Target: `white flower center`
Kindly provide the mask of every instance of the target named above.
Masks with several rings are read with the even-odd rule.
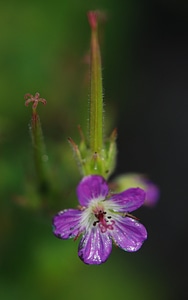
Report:
[[[101,233],[105,233],[108,230],[112,230],[114,229],[113,225],[115,224],[115,220],[114,222],[113,217],[114,213],[109,209],[111,208],[110,201],[106,201],[97,199],[92,199],[88,207],[83,210],[83,212],[81,222],[81,227],[84,227],[86,231],[92,228],[93,227],[97,227],[100,229]]]

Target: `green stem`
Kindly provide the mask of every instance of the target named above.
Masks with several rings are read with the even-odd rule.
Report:
[[[43,139],[42,128],[41,129],[40,119],[34,108],[33,111],[31,123],[31,132],[32,140],[34,155],[35,166],[38,179],[39,191],[40,189],[41,194],[46,194],[48,193],[49,185],[47,177],[47,165],[46,167],[47,156],[45,152],[45,147]]]
[[[90,148],[92,152],[96,153],[100,152],[103,146],[103,96],[102,81],[101,58],[99,45],[98,40],[97,12],[89,12],[88,17],[91,28],[91,92],[90,96],[89,119],[89,134],[90,134],[89,138]]]

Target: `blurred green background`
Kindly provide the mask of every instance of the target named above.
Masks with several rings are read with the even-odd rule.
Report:
[[[187,86],[188,48],[187,36],[188,30],[188,8],[185,2],[159,1],[122,1],[118,0],[84,1],[67,0],[61,1],[10,1],[0,1],[0,299],[91,299],[142,299],[146,300],[187,299],[186,249],[185,244],[187,236],[187,169],[188,165],[187,152],[188,148],[187,135],[188,90]],[[118,138],[119,148],[117,174],[131,171],[146,173],[161,187],[161,199],[155,209],[142,208],[136,214],[148,228],[149,237],[139,252],[132,254],[114,248],[109,260],[101,266],[86,266],[77,257],[78,242],[57,240],[52,234],[51,221],[53,213],[68,207],[74,207],[77,203],[75,188],[80,178],[66,137],[71,136],[78,144],[79,140],[77,129],[78,123],[87,132],[89,81],[86,59],[89,48],[90,32],[85,12],[92,9],[101,9],[107,12],[108,20],[104,26],[101,35],[106,121],[106,131],[107,135],[117,125],[119,134]],[[55,184],[55,188],[53,209],[49,213],[38,208],[40,197],[36,185],[36,178],[32,155],[32,148],[29,132],[29,126],[31,115],[31,107],[26,108],[24,104],[24,94],[29,93],[34,94],[38,91],[48,101],[46,106],[39,105],[39,112],[44,134],[49,162],[49,171]]]

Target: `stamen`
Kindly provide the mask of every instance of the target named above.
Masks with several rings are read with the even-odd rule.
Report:
[[[95,214],[94,214],[97,219],[97,220],[93,222],[93,226],[96,226],[98,224],[99,227],[102,233],[106,232],[109,228],[109,230],[113,230],[114,229],[113,224],[114,226],[115,222],[114,220],[108,220],[112,218],[111,216],[106,216],[105,218],[105,215],[107,215],[107,212],[100,209],[97,213],[95,210]]]
[[[97,223],[99,223],[99,221],[95,221],[94,223],[93,221],[93,226],[96,226]]]

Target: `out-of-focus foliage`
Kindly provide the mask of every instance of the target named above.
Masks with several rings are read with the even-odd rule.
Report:
[[[122,40],[130,42],[130,37],[135,34],[135,27],[138,26],[140,3],[128,0],[124,2],[112,0],[92,1],[77,1],[73,0],[57,1],[11,1],[0,2],[0,298],[4,300],[15,299],[72,299],[76,298],[87,299],[110,299],[117,298],[153,300],[167,300],[170,294],[171,277],[160,258],[161,252],[156,256],[151,247],[155,234],[149,224],[145,224],[149,229],[149,240],[139,252],[134,254],[125,253],[118,249],[114,249],[110,259],[106,264],[99,266],[85,266],[77,256],[77,242],[57,240],[52,234],[51,219],[54,213],[66,207],[74,207],[77,203],[75,189],[80,178],[67,139],[68,135],[79,143],[78,124],[87,132],[87,105],[89,89],[89,72],[86,57],[89,49],[90,31],[86,16],[88,10],[97,8],[107,10],[108,20],[102,32],[102,54],[104,65],[104,86],[106,98],[106,122],[108,134],[113,128],[117,119],[117,101],[121,102],[115,95],[121,81],[123,86],[128,77],[123,79],[117,71],[121,69],[120,60],[126,60],[128,71],[131,63],[126,56],[130,57],[130,49],[121,53]],[[29,133],[29,126],[32,108],[24,106],[24,93],[33,93],[38,91],[47,101],[47,105],[38,107],[44,135],[48,157],[48,169],[54,185],[54,196],[50,198],[53,203],[49,209],[39,209],[41,197],[37,189],[37,183],[32,154],[32,148]],[[45,197],[42,198],[44,208],[46,208]],[[118,58],[119,66],[115,65]],[[122,104],[125,101],[122,94]],[[122,57],[118,57],[120,52]]]

